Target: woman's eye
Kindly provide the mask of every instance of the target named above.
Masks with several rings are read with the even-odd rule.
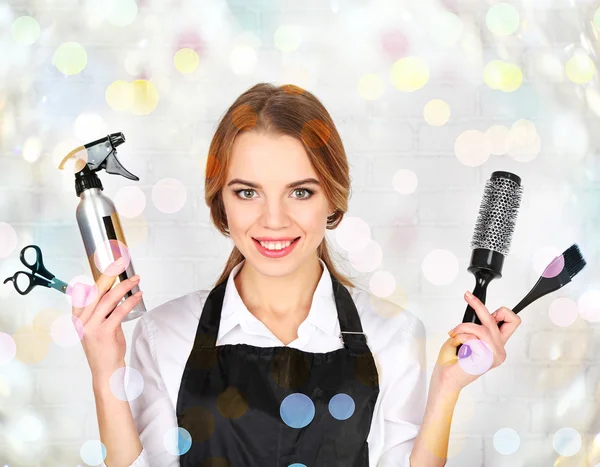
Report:
[[[251,189],[246,189],[244,190],[240,190],[236,193],[245,192],[251,192],[255,191]]]
[[[304,199],[309,197],[313,194],[312,193],[310,190],[303,188],[298,188],[300,189],[296,189],[295,192],[304,192],[308,193],[308,196],[300,196],[301,199]]]

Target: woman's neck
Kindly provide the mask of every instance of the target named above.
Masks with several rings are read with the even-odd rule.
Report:
[[[250,312],[263,322],[269,321],[284,322],[288,321],[300,323],[305,319],[311,306],[314,292],[324,271],[317,256],[307,261],[289,275],[275,277],[265,276],[249,265],[246,261],[234,279],[235,285],[242,300]]]

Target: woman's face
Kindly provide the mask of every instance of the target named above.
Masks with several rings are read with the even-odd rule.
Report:
[[[327,217],[333,211],[319,184],[310,182],[294,183],[309,178],[319,180],[300,141],[288,136],[272,136],[250,132],[242,132],[236,137],[232,151],[232,157],[223,191],[223,199],[231,238],[249,263],[268,274],[268,268],[276,265],[278,274],[282,273],[281,266],[285,264],[284,270],[291,271],[308,259],[316,257],[316,251],[325,234]],[[276,259],[269,258],[260,253],[253,239],[258,237],[293,238],[300,237],[292,251],[286,256]]]

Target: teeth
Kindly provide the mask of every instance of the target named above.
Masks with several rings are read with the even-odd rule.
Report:
[[[289,241],[285,242],[260,242],[261,246],[262,246],[267,249],[272,250],[280,250],[289,246],[292,242],[293,241]]]

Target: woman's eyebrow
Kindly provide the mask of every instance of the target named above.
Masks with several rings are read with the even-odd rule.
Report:
[[[308,178],[290,183],[285,188],[290,188],[305,184],[313,184],[320,185],[319,181],[313,178]],[[241,184],[250,186],[253,188],[259,188],[257,189],[263,188],[259,184],[237,178],[230,181],[227,185],[228,186],[235,184]]]

